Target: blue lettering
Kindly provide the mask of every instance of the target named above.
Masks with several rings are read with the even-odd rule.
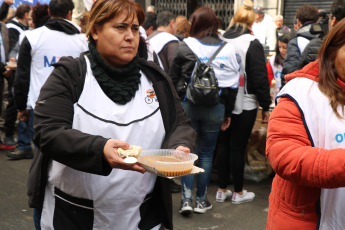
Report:
[[[44,67],[52,67],[50,66],[56,62],[56,58],[54,55],[51,61],[50,63],[47,56],[44,56]]]
[[[339,143],[343,142],[343,138],[344,140],[343,135],[339,134],[338,134],[335,136],[336,141]],[[344,133],[344,135],[345,135],[345,134]]]

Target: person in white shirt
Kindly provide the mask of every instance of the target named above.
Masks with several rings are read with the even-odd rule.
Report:
[[[252,27],[252,32],[253,30],[254,35],[260,42],[264,47],[264,48],[269,50],[270,51],[274,51],[276,47],[276,27],[273,21],[273,18],[266,14],[265,13],[263,8],[261,7],[256,7],[254,8],[255,16],[255,21]]]

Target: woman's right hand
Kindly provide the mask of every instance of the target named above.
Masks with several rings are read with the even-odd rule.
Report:
[[[119,140],[113,139],[109,139],[106,143],[103,150],[104,156],[107,161],[112,168],[117,168],[121,169],[128,170],[136,171],[141,173],[145,173],[145,169],[137,163],[133,164],[128,164],[124,162],[123,158],[118,155],[117,151],[118,147],[126,150],[131,148],[129,144],[126,142]]]

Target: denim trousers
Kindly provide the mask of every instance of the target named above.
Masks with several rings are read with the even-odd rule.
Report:
[[[25,152],[32,152],[31,144],[31,140],[32,142],[34,132],[33,127],[34,114],[33,110],[29,110],[30,114],[30,118],[28,122],[19,121],[17,126],[18,138],[18,145],[17,149],[22,150]]]
[[[41,219],[42,209],[34,208],[33,212],[33,216],[34,224],[36,230],[41,230],[41,225],[40,223]]]
[[[216,147],[218,135],[223,121],[224,120],[225,108],[224,104],[220,103],[214,106],[200,106],[192,104],[188,102],[183,102],[182,104],[187,116],[187,117],[191,119],[191,124],[197,133],[197,140],[195,148],[194,153],[198,155],[198,167],[203,168],[205,172],[197,175],[196,192],[196,200],[203,201],[207,200],[207,188],[209,184],[211,172],[212,172],[213,158],[213,153]],[[181,178],[182,190],[182,199],[188,199],[193,200],[193,195],[194,175],[189,175]]]

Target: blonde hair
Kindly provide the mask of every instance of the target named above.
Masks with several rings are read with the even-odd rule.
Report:
[[[255,13],[253,9],[254,4],[253,3],[251,0],[245,0],[238,10],[235,13],[230,23],[229,28],[233,26],[234,24],[237,27],[241,26],[243,29],[243,31],[248,28],[254,23],[255,17]]]

